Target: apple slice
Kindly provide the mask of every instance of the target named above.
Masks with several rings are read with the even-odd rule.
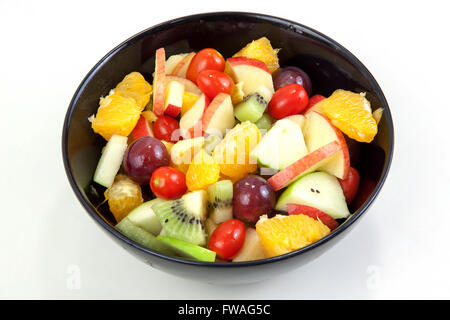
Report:
[[[316,208],[304,205],[288,203],[286,206],[288,214],[291,215],[303,214],[308,216],[316,220],[320,220],[324,224],[329,227],[331,231],[337,228],[339,225],[336,220],[335,220],[330,216],[322,211]]]
[[[243,82],[242,92],[246,95],[258,93],[264,97],[268,97],[274,94],[274,90],[272,76],[264,62],[254,59],[243,57],[235,57],[227,59],[226,63],[225,72],[231,76],[236,83]],[[261,88],[268,89],[263,91]]]
[[[176,76],[170,75],[169,75],[165,77],[165,81],[166,85],[171,81],[177,81],[184,85],[185,91],[188,92],[198,95],[198,96],[202,94],[202,92],[195,83],[187,79]]]
[[[287,204],[299,204],[315,208],[327,214],[335,219],[345,218],[350,215],[346,202],[344,194],[337,178],[325,172],[321,171],[322,172],[314,172],[307,175],[298,180],[283,192],[280,196],[275,207],[278,210],[287,211]]]
[[[184,85],[177,81],[173,80],[168,83],[166,87],[165,94],[165,104],[164,102],[165,108],[164,113],[168,115],[173,117],[177,117],[181,110],[183,99],[184,89]]]
[[[277,170],[284,169],[299,159],[308,154],[301,128],[294,121],[284,118],[285,119],[278,120],[264,136],[256,147],[251,151],[250,156],[255,159],[262,166]]]
[[[161,224],[159,220],[153,211],[151,206],[164,202],[165,200],[159,198],[155,198],[155,199],[145,202],[140,205],[134,209],[126,216],[132,223],[141,228],[154,235],[158,235],[162,228]]]
[[[163,115],[164,111],[165,76],[165,52],[164,48],[161,48],[156,51],[155,66],[155,72],[153,82],[153,112],[158,116]]]
[[[307,106],[302,112],[302,114],[306,114],[309,111],[315,111],[321,113],[320,102],[326,99],[324,96],[320,95],[315,95],[310,98]]]
[[[274,175],[268,180],[274,188],[277,191],[295,181],[308,173],[312,172],[316,170],[329,160],[332,156],[341,150],[341,145],[336,141],[334,141],[308,154]]]
[[[149,136],[154,137],[153,131],[151,126],[145,117],[141,115],[136,125],[131,134],[134,140],[144,136]]]
[[[304,116],[300,114],[296,114],[298,115],[293,115],[286,117],[280,120],[287,119],[288,119],[294,122],[302,129],[304,128],[305,120],[306,120],[305,116]]]
[[[257,260],[266,258],[258,235],[255,228],[248,228],[246,232],[245,240],[243,245],[237,255],[233,258],[232,262],[239,262]]]
[[[171,158],[172,163],[181,169],[180,167],[188,166],[191,162],[196,153],[200,151],[203,147],[205,142],[205,137],[198,137],[196,138],[180,140],[172,147],[170,152]]]
[[[112,135],[103,150],[96,169],[94,174],[93,181],[107,188],[108,188],[112,185],[117,174],[121,166],[125,152],[127,148],[127,144],[128,138],[123,136],[117,135]]]
[[[234,113],[232,101],[230,95],[223,93],[219,93],[211,102],[207,109],[205,111],[202,120],[202,125],[203,131],[209,134],[216,134],[216,135],[220,132],[223,137],[226,131],[226,130],[234,127],[235,123]]]
[[[328,118],[317,112],[313,111],[306,115],[306,120],[303,132],[307,148],[311,152],[333,141],[337,141],[341,147],[341,150],[328,161],[328,162],[317,169],[325,171],[341,179],[346,179],[350,168],[350,160],[349,151],[344,137],[340,130],[335,127]]]
[[[171,55],[166,61],[166,74],[170,75],[178,64],[184,58],[189,54],[187,53],[183,53],[181,54]]]
[[[198,137],[203,135],[202,124],[202,120],[205,109],[209,106],[209,100],[203,93],[199,98],[189,110],[181,117],[180,122],[180,129],[182,130],[182,134],[184,138],[189,138]]]
[[[188,54],[173,68],[173,70],[171,74],[177,76],[184,78],[186,77],[186,73],[190,63],[192,59],[195,55],[195,52],[192,52]]]

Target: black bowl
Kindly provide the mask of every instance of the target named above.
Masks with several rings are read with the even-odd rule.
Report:
[[[381,89],[374,78],[359,60],[335,41],[312,29],[295,22],[261,14],[234,12],[220,12],[195,15],[171,20],[148,29],[130,38],[111,51],[96,64],[81,83],[69,106],[64,124],[62,139],[62,153],[67,176],[75,194],[88,213],[106,234],[132,254],[155,268],[181,277],[215,283],[238,283],[258,281],[297,268],[317,257],[333,246],[368,209],[378,194],[386,178],[391,163],[394,140],[393,124],[389,107]],[[105,140],[93,133],[87,118],[97,111],[99,97],[105,95],[129,72],[138,70],[150,81],[154,66],[154,54],[156,49],[164,46],[167,56],[181,52],[196,51],[206,47],[215,48],[226,57],[231,56],[247,43],[262,36],[269,38],[273,46],[282,49],[279,54],[281,66],[293,65],[302,68],[310,75],[313,85],[313,93],[328,95],[338,88],[359,92],[367,92],[367,97],[371,102],[373,110],[382,107],[384,111],[375,140],[369,144],[349,144],[353,154],[352,165],[357,167],[361,175],[361,187],[352,209],[353,214],[342,223],[338,229],[314,244],[291,253],[269,259],[237,263],[209,263],[189,261],[163,255],[143,247],[127,238],[113,228],[108,212],[96,209],[97,203],[90,186],[91,180]]]

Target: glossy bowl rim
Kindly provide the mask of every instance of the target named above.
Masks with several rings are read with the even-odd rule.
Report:
[[[366,212],[378,195],[387,177],[392,161],[394,145],[394,128],[391,113],[386,98],[376,80],[366,67],[352,53],[337,42],[329,37],[309,27],[293,21],[265,14],[245,12],[222,11],[224,12],[213,12],[190,15],[166,21],[148,28],[132,36],[114,48],[96,63],[81,82],[71,100],[64,121],[62,137],[62,153],[65,171],[73,191],[87,213],[101,226],[115,237],[138,250],[153,257],[181,264],[206,267],[219,268],[224,267],[228,268],[247,267],[277,262],[302,254],[320,246],[340,234],[349,227]],[[228,17],[244,19],[249,18],[275,25],[281,28],[290,29],[296,32],[305,33],[321,40],[332,46],[334,51],[339,53],[355,66],[372,85],[379,96],[384,115],[386,119],[388,129],[392,133],[389,138],[389,145],[383,170],[380,179],[372,193],[360,208],[346,221],[335,230],[323,238],[310,245],[286,254],[265,259],[241,262],[205,262],[189,260],[165,255],[142,246],[123,235],[103,219],[97,212],[94,206],[85,200],[83,195],[76,183],[69,164],[68,153],[68,136],[72,115],[81,93],[99,68],[104,64],[117,52],[121,49],[140,40],[150,34],[156,33],[163,29],[167,29],[177,24],[182,24],[204,19],[218,19]]]

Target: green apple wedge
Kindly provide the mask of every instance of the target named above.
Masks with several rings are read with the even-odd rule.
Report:
[[[128,138],[123,136],[113,135],[108,142],[103,150],[95,172],[94,174],[93,181],[107,188],[108,188],[112,185],[117,174],[123,161],[123,157],[127,148],[127,144]]]
[[[319,209],[335,219],[345,218],[350,215],[346,202],[344,194],[337,178],[325,172],[320,171],[306,175],[295,182],[284,191],[279,198],[276,205],[277,210],[287,211],[286,206],[289,203],[305,205]]]
[[[134,241],[148,248],[159,252],[163,254],[170,255],[175,255],[175,251],[171,247],[165,243],[159,240],[153,235],[142,228],[137,226],[126,217],[114,227],[124,235]]]
[[[251,156],[262,166],[277,170],[281,170],[287,167],[299,159],[305,156],[308,152],[300,126],[291,120],[283,119],[276,122],[273,126],[262,139],[258,145],[251,151]]]
[[[143,203],[131,211],[127,216],[128,219],[137,226],[140,227],[154,235],[158,235],[162,228],[161,224],[158,218],[154,212],[152,208],[154,205],[159,204],[165,201],[165,200],[158,198],[151,200]]]

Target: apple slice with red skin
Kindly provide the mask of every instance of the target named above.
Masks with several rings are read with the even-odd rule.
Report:
[[[282,119],[288,119],[294,122],[302,129],[303,129],[305,122],[306,119],[304,115],[298,114],[294,115],[288,116]]]
[[[342,147],[338,141],[333,141],[306,155],[271,177],[268,182],[272,185],[276,191],[281,189],[308,173],[312,172],[316,170],[328,161],[329,161],[331,157],[341,150]]]
[[[254,59],[243,57],[233,57],[226,60],[225,72],[237,83],[243,82],[242,90],[246,96],[260,91],[260,87],[263,86],[269,90],[270,97],[267,97],[267,92],[262,92],[262,95],[269,99],[273,95],[274,91],[272,75],[271,74],[264,62]]]
[[[191,61],[195,55],[195,52],[192,52],[187,55],[173,68],[172,75],[178,76],[184,78],[186,77],[186,73],[188,68]]]
[[[332,218],[332,217],[320,210],[313,207],[307,206],[305,205],[288,203],[287,206],[287,210],[289,215],[293,215],[302,214],[306,215],[316,220],[319,220],[324,224],[329,227],[331,231],[332,231],[338,227],[339,225],[336,220]]]
[[[219,93],[211,102],[206,109],[202,118],[202,125],[203,131],[209,134],[215,134],[220,132],[223,137],[228,129],[233,128],[235,124],[234,111],[232,101],[230,95],[223,93]]]
[[[185,91],[188,92],[195,94],[199,96],[203,93],[202,92],[195,83],[187,79],[176,76],[171,75],[167,75],[165,78],[165,82],[166,86],[170,81],[177,81],[184,85]]]
[[[323,96],[318,94],[309,98],[309,102],[307,106],[302,112],[302,114],[306,114],[309,111],[317,104],[323,100],[327,99]],[[318,110],[314,110],[316,111],[320,113]]]
[[[174,69],[178,64],[184,58],[189,54],[187,53],[181,53],[183,54],[178,54],[170,56],[166,61],[166,74],[172,74],[172,73]]]
[[[146,119],[146,118],[141,115],[136,125],[131,134],[134,140],[144,136],[149,136],[154,137],[153,131],[151,126]]]
[[[306,121],[303,130],[306,145],[310,153],[311,152],[333,141],[336,141],[340,144],[341,148],[340,152],[336,155],[328,162],[318,169],[328,172],[340,179],[345,179],[347,178],[350,166],[350,160],[349,151],[344,137],[340,130],[334,126],[328,118],[318,112],[312,111],[306,115]]]
[[[182,134],[185,139],[191,138],[198,137],[203,135],[202,121],[204,113],[208,106],[210,101],[203,93],[197,100],[191,108],[181,117],[180,122],[180,129],[182,130]]]
[[[174,104],[168,104],[164,112],[165,114],[174,118],[175,118],[179,115],[181,111],[181,107],[173,105]]]
[[[156,50],[155,65],[155,71],[153,83],[153,112],[158,116],[163,115],[164,111],[164,104],[165,82],[165,76],[166,78],[165,69],[165,52],[164,48],[160,48]]]
[[[164,102],[165,108],[164,113],[172,117],[176,118],[181,111],[182,104],[183,100],[183,95],[185,90],[183,84],[175,80],[169,82],[166,86],[165,93],[165,104]]]

